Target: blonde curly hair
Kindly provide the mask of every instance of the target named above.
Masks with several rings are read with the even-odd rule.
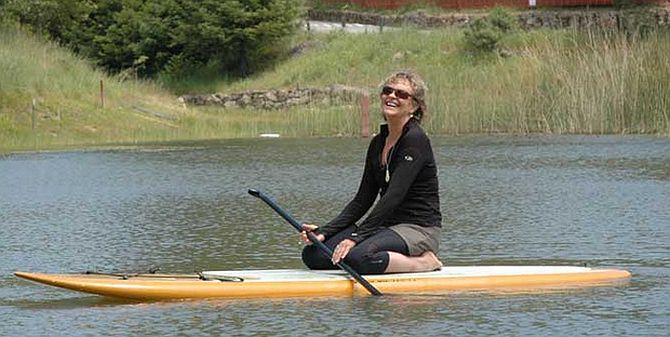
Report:
[[[380,87],[381,88],[390,84],[395,83],[400,80],[406,80],[409,84],[413,91],[412,96],[413,99],[416,104],[416,109],[413,114],[413,117],[420,122],[425,119],[427,114],[426,97],[426,93],[428,89],[422,78],[415,72],[411,70],[401,70],[393,73],[387,77]]]

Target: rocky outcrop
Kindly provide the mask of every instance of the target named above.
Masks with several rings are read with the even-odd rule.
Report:
[[[184,95],[179,98],[180,102],[191,105],[197,105],[201,106],[206,105],[221,106],[227,108],[253,108],[270,110],[287,108],[292,106],[316,103],[322,103],[326,104],[335,101],[354,101],[364,94],[369,93],[368,89],[339,85],[333,85],[322,88],[306,88],[262,90],[257,90],[226,94],[219,93],[210,95]]]
[[[522,28],[526,29],[541,28],[596,28],[611,29],[623,27],[629,28],[633,27],[655,25],[670,25],[670,7],[643,7],[638,9],[619,10],[615,9],[581,10],[535,10],[516,13]],[[459,13],[434,15],[421,12],[399,15],[382,15],[375,13],[365,13],[349,11],[329,10],[309,10],[308,16],[310,20],[350,23],[357,23],[384,26],[404,26],[408,25],[420,28],[433,28],[449,26],[462,26],[486,14],[469,14]]]
[[[316,10],[312,9],[308,11],[308,16],[309,20],[348,23],[356,23],[381,26],[396,26],[411,25],[423,28],[434,28],[444,26],[457,26],[466,24],[478,15],[456,13],[452,14],[430,15],[420,11],[415,13],[400,15],[383,15],[375,13],[359,12],[341,10]]]
[[[646,9],[626,10],[571,11],[567,12],[555,11],[545,12],[547,11],[532,11],[520,13],[518,17],[522,27],[526,29],[541,28],[567,28],[586,29],[593,28],[610,30],[615,29],[633,29],[637,27],[664,26],[670,24],[670,9],[666,8],[644,8]]]

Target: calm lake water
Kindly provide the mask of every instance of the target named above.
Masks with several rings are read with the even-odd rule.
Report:
[[[503,137],[432,138],[440,172],[441,194],[444,217],[440,256],[447,265],[582,265],[627,269],[635,275],[629,283],[602,287],[522,293],[457,293],[407,296],[184,301],[142,303],[113,300],[45,286],[18,279],[11,274],[16,270],[49,272],[116,271],[134,272],[160,267],[162,272],[191,272],[195,270],[301,268],[299,240],[293,229],[259,200],[247,195],[247,188],[263,189],[300,220],[323,223],[335,216],[353,194],[359,182],[367,139],[265,139],[160,145],[132,149],[5,155],[0,159],[0,336],[182,335],[226,335],[271,336],[278,335],[377,336],[500,336],[670,336],[670,139],[647,137]]]

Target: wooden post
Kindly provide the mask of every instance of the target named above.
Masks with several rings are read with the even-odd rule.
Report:
[[[36,128],[37,118],[36,113],[37,115],[36,108],[37,100],[33,97],[31,104],[31,114],[33,142],[33,146],[36,151],[37,149],[37,138]]]
[[[31,120],[33,134],[35,132],[36,124],[36,99],[34,98],[32,99],[31,110]]]
[[[369,97],[368,93],[364,93],[362,97],[361,98],[361,137],[365,138],[369,137]]]
[[[103,110],[105,106],[104,99],[104,86],[102,78],[100,81],[100,101],[101,107]]]

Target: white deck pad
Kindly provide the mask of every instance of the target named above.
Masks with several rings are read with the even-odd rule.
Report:
[[[402,279],[460,277],[527,275],[563,274],[568,273],[587,273],[593,270],[587,267],[563,266],[463,266],[461,267],[444,267],[439,271],[415,273],[406,273],[371,275],[364,275],[365,278],[376,279],[383,279],[387,278]],[[207,278],[232,277],[237,277],[247,281],[291,281],[352,279],[345,271],[335,270],[322,271],[316,270],[290,269],[273,269],[271,270],[241,270],[219,271],[206,271],[202,274]]]

